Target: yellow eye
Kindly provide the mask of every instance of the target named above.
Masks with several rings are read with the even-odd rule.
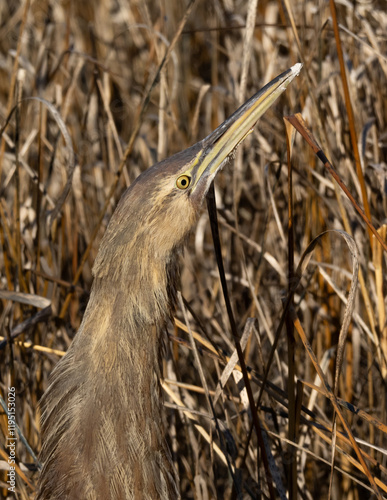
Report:
[[[191,180],[192,179],[188,176],[186,175],[182,175],[177,179],[176,184],[177,188],[184,190],[188,188],[190,184]]]

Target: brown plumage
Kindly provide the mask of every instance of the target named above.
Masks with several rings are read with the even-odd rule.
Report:
[[[39,481],[37,499],[77,500],[180,499],[176,475],[163,430],[159,381],[161,355],[167,319],[172,317],[176,302],[176,289],[178,282],[178,254],[183,248],[187,235],[196,222],[202,201],[212,180],[227,158],[253,127],[260,116],[298,73],[301,65],[297,65],[278,77],[248,101],[225,122],[201,142],[154,166],[142,174],[123,195],[113,215],[102,241],[93,269],[94,280],[88,305],[80,328],[67,353],[52,372],[49,386],[42,400],[42,448],[40,457],[43,465]]]

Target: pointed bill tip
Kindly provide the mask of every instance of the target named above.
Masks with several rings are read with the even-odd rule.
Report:
[[[303,64],[301,63],[297,63],[291,67],[290,70],[291,70],[294,77],[298,76],[303,66]]]

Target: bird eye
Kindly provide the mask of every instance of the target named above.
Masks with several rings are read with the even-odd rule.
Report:
[[[188,188],[190,184],[191,180],[192,179],[188,176],[186,175],[182,175],[177,179],[176,184],[177,188],[184,190]]]

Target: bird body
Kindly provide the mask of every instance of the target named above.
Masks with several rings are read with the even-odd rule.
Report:
[[[40,457],[43,464],[38,487],[37,500],[165,500],[180,499],[176,474],[165,438],[159,380],[166,325],[175,308],[177,286],[179,279],[178,256],[198,217],[201,204],[213,178],[232,152],[251,130],[260,116],[301,70],[299,64],[278,77],[248,101],[210,135],[195,145],[155,165],[139,176],[123,195],[104,234],[93,268],[94,279],[88,305],[81,325],[68,351],[52,372],[48,389],[42,399],[42,448]]]

